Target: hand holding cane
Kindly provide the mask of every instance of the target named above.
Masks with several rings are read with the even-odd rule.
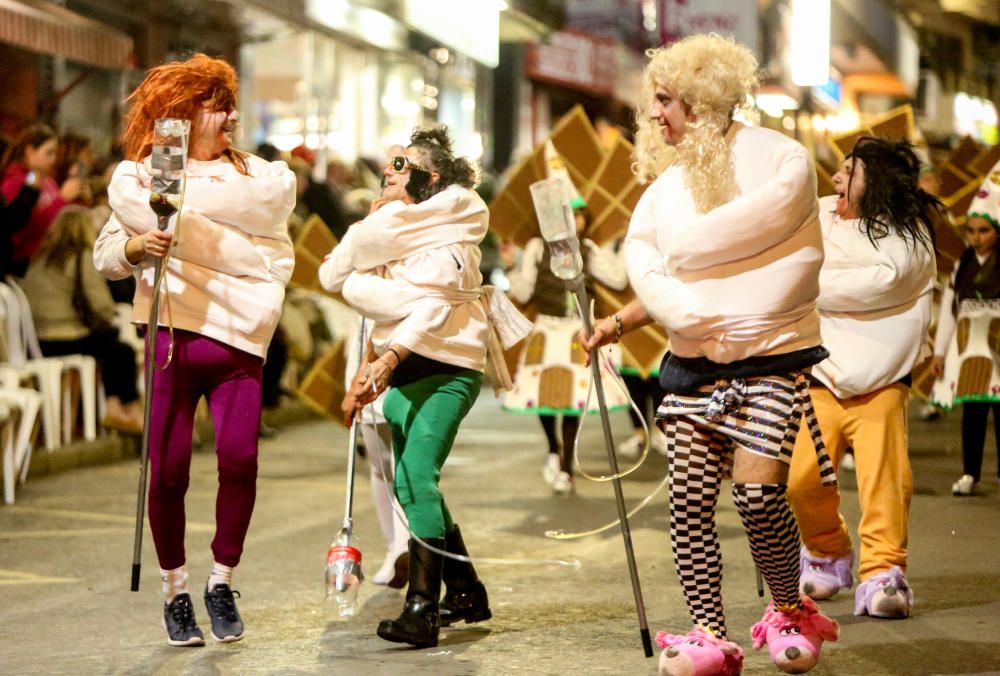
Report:
[[[564,191],[564,185],[559,179],[548,179],[534,183],[530,187],[542,234],[550,249],[552,272],[561,279],[565,280],[577,298],[584,324],[585,335],[589,338],[593,331],[589,314],[589,306],[583,273],[583,264],[575,228],[575,221]],[[653,657],[653,651],[636,564],[628,519],[614,447],[598,355],[592,353],[590,361],[593,381],[597,396],[609,464],[612,472],[616,502],[639,623],[641,640],[646,657]]]
[[[179,211],[182,198],[190,121],[164,117],[155,121],[153,146],[151,159],[152,189],[150,196],[150,207],[157,216],[157,229],[163,232],[168,226],[170,217]],[[144,521],[150,439],[150,425],[152,405],[153,377],[155,370],[159,307],[159,292],[163,270],[163,259],[157,256],[154,267],[153,291],[149,318],[146,331],[145,389],[144,416],[136,515],[136,520],[131,579],[131,591],[138,591],[141,568],[141,555]]]

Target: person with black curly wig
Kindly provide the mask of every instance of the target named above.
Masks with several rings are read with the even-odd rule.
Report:
[[[368,358],[349,388],[343,408],[347,418],[370,415],[361,409],[388,388],[381,408],[391,430],[396,465],[393,489],[409,521],[409,583],[402,615],[380,622],[377,634],[386,640],[424,647],[436,646],[441,624],[484,621],[492,616],[485,587],[478,577],[439,487],[441,469],[451,450],[458,428],[478,396],[485,370],[492,370],[507,388],[510,384],[500,345],[524,336],[529,327],[501,292],[482,286],[479,245],[488,230],[488,209],[473,189],[478,174],[467,159],[455,157],[445,127],[415,130],[403,153],[392,158],[384,172],[385,184],[368,217],[351,227],[320,269],[320,281],[326,289],[339,290],[350,305],[373,322]],[[439,604],[442,580],[448,589]],[[515,339],[506,329],[518,324]]]
[[[857,529],[860,541],[858,576],[861,582],[855,593],[855,614],[887,618],[908,618],[913,604],[913,593],[906,578],[912,475],[908,454],[907,409],[913,367],[929,356],[927,336],[935,275],[934,221],[942,204],[917,185],[920,163],[909,143],[862,136],[833,178],[836,194],[819,200],[825,255],[821,271],[818,303],[824,345],[831,355],[812,369],[810,393],[826,446],[836,467],[849,447],[854,449],[861,516]],[[788,493],[804,543],[800,553],[801,591],[815,599],[826,599],[852,586],[853,550],[849,527],[840,511],[840,494],[836,487],[823,487],[818,479],[816,455],[809,434],[799,433],[793,453]]]

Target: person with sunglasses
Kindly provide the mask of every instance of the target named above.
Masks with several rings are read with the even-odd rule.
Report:
[[[340,291],[347,302],[374,323],[368,357],[349,388],[344,406],[348,419],[364,414],[361,409],[388,388],[381,408],[390,427],[396,464],[393,488],[409,522],[409,583],[402,615],[379,623],[379,637],[420,647],[437,646],[440,626],[462,621],[479,623],[492,617],[487,593],[470,560],[462,537],[439,488],[440,473],[461,422],[477,398],[486,370],[507,387],[511,385],[501,351],[526,335],[530,327],[500,291],[482,285],[479,245],[489,229],[486,203],[473,191],[478,171],[467,159],[454,156],[446,128],[415,129],[404,152],[392,158],[384,173],[385,185],[366,218],[352,226],[318,271],[323,288]],[[442,580],[448,589],[439,604]]]

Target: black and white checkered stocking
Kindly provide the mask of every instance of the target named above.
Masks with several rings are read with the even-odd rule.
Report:
[[[675,565],[693,623],[711,628],[719,637],[726,638],[726,629],[721,592],[722,573],[721,558],[715,516],[720,487],[723,453],[727,440],[722,436],[681,418],[667,418],[668,459],[670,468],[670,528]]]
[[[799,531],[786,498],[786,486],[777,484],[733,483],[732,495],[748,536],[752,558],[768,585],[775,605],[799,606]]]

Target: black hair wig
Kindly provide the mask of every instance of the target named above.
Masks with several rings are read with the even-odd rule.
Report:
[[[859,201],[860,226],[874,246],[878,246],[877,240],[894,233],[916,246],[918,242],[933,252],[935,237],[934,222],[941,214],[943,206],[939,199],[917,186],[921,162],[909,143],[866,136],[859,138],[847,159],[852,159],[851,172],[853,176],[856,159],[864,162],[865,190]]]

